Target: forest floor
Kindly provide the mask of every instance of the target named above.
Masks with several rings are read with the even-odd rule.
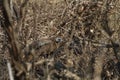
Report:
[[[28,60],[27,62],[33,64],[29,71],[29,76],[30,80],[118,80],[120,76],[120,13],[119,15],[120,9],[120,0],[114,0],[116,1],[111,0],[108,2],[110,0],[99,0],[95,2],[90,0],[82,0],[84,1],[76,0],[34,0],[36,1],[31,0],[30,1],[25,12],[25,16],[22,22],[22,26],[18,32],[19,32],[19,43],[22,45],[21,50],[24,49],[23,50],[28,46],[29,46],[29,50],[28,51],[34,50],[34,52],[32,53],[26,53]],[[9,45],[5,30],[3,28],[1,24],[0,25],[0,80],[9,80],[9,77],[7,65],[7,60],[11,58],[9,52],[8,48],[6,48],[6,45]],[[0,10],[0,24],[3,18],[4,21],[4,19],[2,15],[2,10]],[[14,71],[13,70],[13,74],[16,75]]]

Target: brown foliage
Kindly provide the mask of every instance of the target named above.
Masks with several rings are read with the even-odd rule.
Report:
[[[106,79],[104,80],[114,79],[118,79],[120,71],[119,72],[120,65],[119,59],[120,53],[119,48],[120,50],[119,43],[120,39],[119,38],[120,29],[119,24],[119,11],[120,11],[119,7],[120,1],[114,0],[99,0],[95,1],[91,0],[82,0],[84,1],[78,0],[35,0],[37,1],[31,0],[14,0],[13,4],[14,14],[11,8],[11,4],[5,2],[0,8],[0,47],[0,67],[6,70],[0,70],[0,76],[2,80],[8,80],[9,78],[7,67],[7,61],[11,61],[14,77],[15,79],[24,80],[60,80],[58,79],[67,80],[65,79],[72,80],[76,80],[85,79],[93,80],[91,79],[97,80]],[[5,0],[3,1],[9,1]]]

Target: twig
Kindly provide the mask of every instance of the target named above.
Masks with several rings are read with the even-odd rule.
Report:
[[[10,80],[14,80],[13,74],[10,62],[7,60],[7,65],[9,74]]]

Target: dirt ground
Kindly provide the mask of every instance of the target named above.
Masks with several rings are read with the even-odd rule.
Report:
[[[27,65],[25,72],[19,73],[21,70],[21,68],[18,68],[18,72],[14,71],[17,69],[14,66],[20,67],[16,62],[12,68],[13,76],[22,77],[20,80],[119,80],[120,78],[120,12],[120,0],[34,0],[30,0],[27,5],[25,10],[25,14],[20,27],[14,32],[18,32],[18,42],[20,45],[20,51],[23,52],[22,56],[25,56],[21,62],[22,65]],[[7,63],[11,62],[12,65],[12,58],[8,46],[11,45],[3,25],[1,24],[6,20],[2,11],[2,4],[0,7],[0,80],[11,80],[10,79]],[[21,6],[21,1],[16,0],[17,7]],[[19,57],[22,55],[20,54],[17,56]],[[12,48],[14,47],[9,47]]]

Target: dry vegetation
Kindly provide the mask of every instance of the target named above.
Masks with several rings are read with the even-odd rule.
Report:
[[[9,62],[12,66],[12,73],[15,80],[119,80],[120,78],[120,21],[120,0],[26,0],[29,2],[24,2],[25,0],[13,0],[14,5],[16,9],[16,13],[10,13],[10,17],[5,7],[2,3],[2,0],[0,0],[0,80],[10,80],[10,75],[7,73],[10,72],[7,65]],[[8,0],[3,0],[6,1]]]

